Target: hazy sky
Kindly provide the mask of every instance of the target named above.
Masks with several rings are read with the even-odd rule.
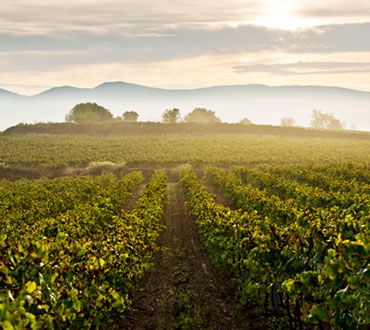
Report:
[[[311,84],[340,86],[370,91],[370,0],[231,0],[227,1],[201,0],[178,0],[174,1],[154,0],[65,0],[61,1],[39,0],[1,0],[0,13],[0,87],[27,94],[31,94],[53,86],[68,85],[83,87],[92,87],[106,81],[124,81],[166,88],[190,88],[210,85],[259,83],[272,85]]]

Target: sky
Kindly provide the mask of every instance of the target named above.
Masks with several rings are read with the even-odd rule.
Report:
[[[370,91],[370,0],[226,0],[222,1],[206,0],[140,0],[65,0],[61,1],[37,0],[1,0],[0,13],[0,87],[23,94],[31,95],[51,87],[69,85],[79,87],[93,87],[107,81],[122,81],[164,88],[193,88],[217,85],[248,84],[289,85],[329,85]]]

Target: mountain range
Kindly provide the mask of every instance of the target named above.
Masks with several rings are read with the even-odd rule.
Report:
[[[51,88],[37,95],[27,96],[0,89],[0,131],[18,123],[53,122],[64,121],[65,116],[75,104],[86,102],[95,102],[107,108],[116,116],[121,116],[123,112],[133,110],[139,113],[139,120],[146,121],[159,121],[165,109],[177,107],[184,115],[196,107],[204,107],[215,111],[218,117],[227,122],[237,122],[244,118],[249,118],[253,123],[278,125],[282,117],[293,117],[299,126],[309,126],[312,109],[319,109],[327,113],[331,113],[336,117],[346,123],[346,128],[370,131],[370,92],[360,91],[336,87],[314,86],[279,86],[275,87],[263,85],[239,85],[221,86],[193,89],[179,89],[175,90],[155,88],[121,82],[106,82],[94,88],[77,88],[68,86]]]

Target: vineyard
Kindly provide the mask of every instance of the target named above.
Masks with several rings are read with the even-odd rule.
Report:
[[[156,251],[156,239],[162,228],[160,222],[166,197],[166,178],[163,172],[156,172],[131,211],[123,209],[124,202],[143,178],[139,172],[134,172],[119,180],[110,175],[94,178],[44,180],[32,182],[3,183],[1,194],[1,260],[0,264],[1,298],[0,320],[5,329],[76,327],[88,328],[94,325],[101,325],[112,312],[124,312],[130,305],[129,293],[135,283],[149,267],[152,254]]]
[[[368,191],[368,183],[363,184],[355,180],[351,181],[354,189],[350,191],[332,190],[330,179],[326,183],[328,190],[299,183],[288,178],[250,168],[235,168],[231,174],[218,169],[210,169],[207,173],[208,179],[230,198],[237,207],[239,211],[232,211],[219,205],[210,203],[202,204],[208,199],[213,200],[206,193],[201,202],[192,198],[194,193],[203,189],[189,173],[184,179],[188,192],[193,211],[211,248],[216,250],[216,262],[233,269],[241,297],[244,301],[253,298],[266,304],[270,303],[275,313],[280,308],[285,310],[292,327],[302,327],[302,319],[309,323],[319,324],[322,329],[326,325],[338,326],[345,329],[358,328],[365,328],[369,323],[370,276],[368,271],[370,254],[369,237],[370,201]],[[310,171],[310,178],[315,177],[315,173]]]
[[[29,135],[0,138],[0,328],[11,329],[115,328],[134,329],[367,329],[370,325],[370,141],[236,136],[211,137],[207,136],[137,137],[86,137]],[[111,162],[94,173],[85,169],[93,162]]]
[[[138,164],[169,164],[174,165],[186,163],[201,164],[253,164],[262,163],[283,164],[289,163],[362,162],[370,162],[370,140],[332,139],[285,137],[246,135],[227,135],[209,136],[205,135],[193,136],[189,135],[167,136],[137,136],[125,137],[109,136],[99,137],[95,136],[51,135],[22,135],[16,136],[0,135],[0,165],[7,166],[13,165],[44,168],[49,167],[55,168],[67,166],[77,166],[86,165],[92,162],[99,162],[108,161],[116,163],[124,162]]]

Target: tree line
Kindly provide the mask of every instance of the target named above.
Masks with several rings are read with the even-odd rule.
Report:
[[[67,122],[71,122],[79,124],[88,123],[96,123],[114,121],[121,121],[129,123],[138,122],[139,114],[135,111],[126,111],[119,117],[114,117],[110,111],[104,107],[95,103],[81,103],[74,106],[66,116],[65,119]],[[222,123],[221,119],[216,116],[216,112],[205,108],[196,108],[189,113],[184,117],[182,117],[179,108],[174,108],[172,109],[166,109],[162,114],[161,122],[164,123],[173,124],[182,122],[189,123]],[[317,129],[340,130],[345,129],[345,124],[332,114],[325,113],[320,110],[313,110],[311,116],[311,127]],[[295,127],[297,126],[294,119],[290,117],[283,117],[280,122],[280,126],[285,127]],[[245,125],[253,125],[252,120],[245,118],[238,123]]]

